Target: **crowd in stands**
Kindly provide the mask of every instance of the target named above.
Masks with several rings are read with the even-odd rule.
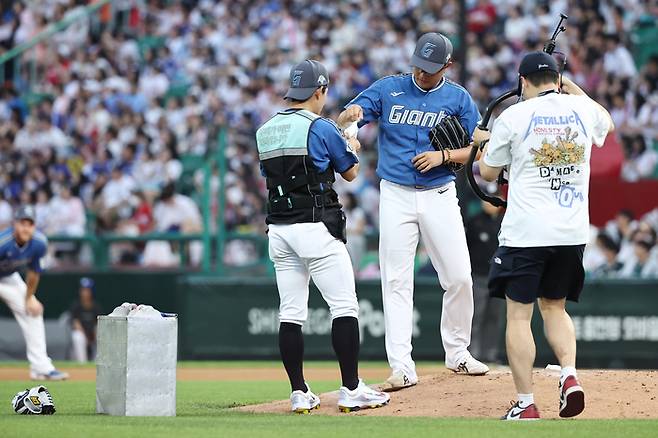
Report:
[[[625,210],[621,211],[601,229],[592,228],[594,244],[587,247],[584,262],[585,267],[592,278],[658,278],[658,246],[656,246],[658,225],[658,207],[637,219],[631,211]]]
[[[458,48],[458,0],[416,0],[313,2],[303,0],[201,1],[123,0],[82,20],[26,52],[5,70],[6,85],[0,97],[0,226],[7,223],[16,204],[30,202],[38,206],[40,225],[48,234],[82,235],[85,231],[127,233],[199,230],[198,204],[203,185],[195,156],[211,161],[217,150],[219,128],[227,128],[227,168],[222,188],[216,161],[211,168],[212,213],[217,214],[217,191],[226,193],[225,221],[228,231],[264,232],[264,187],[258,168],[254,134],[257,127],[282,106],[290,65],[308,57],[322,60],[332,74],[326,115],[334,118],[347,101],[381,76],[409,71],[409,60],[416,38],[424,32],[439,31],[450,37]],[[525,51],[540,49],[556,23],[559,12],[569,10],[568,32],[560,37],[559,48],[567,53],[569,74],[612,113],[626,157],[621,177],[633,182],[656,174],[658,128],[658,55],[638,68],[632,56],[631,32],[641,25],[656,26],[657,4],[638,0],[583,0],[575,1],[467,0],[466,62],[455,62],[448,75],[457,81],[463,68],[467,70],[466,86],[482,110],[491,98],[515,86],[518,61]],[[51,23],[80,13],[87,0],[42,0],[38,9],[20,1],[3,1],[0,28],[0,51],[5,51],[43,31]],[[363,146],[362,173],[355,184],[338,184],[340,191],[353,193],[351,215],[364,219],[358,230],[376,230],[378,222],[378,179],[374,171],[376,159],[376,126],[367,126],[358,134]],[[192,212],[165,220],[157,212],[175,196]],[[242,260],[243,245],[228,245],[227,260]],[[144,262],[143,248],[132,246],[137,261]]]

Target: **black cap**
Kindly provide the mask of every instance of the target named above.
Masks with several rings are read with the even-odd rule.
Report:
[[[15,211],[14,216],[14,220],[18,221],[25,219],[32,221],[34,224],[36,221],[36,215],[34,207],[30,205],[25,205],[20,207]]]
[[[547,53],[540,51],[527,53],[522,60],[519,67],[519,75],[524,76],[524,77],[530,74],[542,71],[553,71],[559,74],[559,70],[556,59]]]
[[[303,101],[308,100],[318,88],[329,84],[329,76],[326,67],[318,61],[312,60],[306,60],[292,67],[290,74],[290,87],[283,99],[293,99]]]
[[[434,74],[446,65],[451,58],[453,49],[452,44],[448,38],[438,33],[426,33],[420,37],[416,45],[411,61],[412,66],[419,68],[427,73]]]

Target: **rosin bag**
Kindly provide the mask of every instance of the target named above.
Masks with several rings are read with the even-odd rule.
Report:
[[[97,341],[96,412],[119,416],[176,416],[176,372],[177,350],[177,315],[161,313],[149,306],[125,303],[109,315],[98,317]]]

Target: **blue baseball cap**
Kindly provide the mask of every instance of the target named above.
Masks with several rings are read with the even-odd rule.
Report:
[[[292,67],[290,74],[290,85],[284,99],[293,99],[303,101],[309,99],[318,88],[325,86],[329,84],[329,75],[325,66],[321,63],[315,60],[306,60]]]
[[[452,44],[448,38],[441,34],[432,32],[424,34],[418,39],[411,61],[411,65],[431,74],[435,74],[449,62],[451,58],[453,49]]]
[[[94,280],[88,277],[82,277],[80,280],[80,287],[82,288],[86,288],[93,289],[95,285],[95,284]]]
[[[18,221],[23,220],[29,220],[35,223],[36,221],[36,215],[34,207],[30,205],[25,205],[19,207],[14,214],[14,220]]]

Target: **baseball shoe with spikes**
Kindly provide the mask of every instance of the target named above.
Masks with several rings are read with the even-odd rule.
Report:
[[[350,390],[343,386],[340,388],[339,393],[338,407],[340,411],[346,413],[366,409],[371,409],[384,406],[389,403],[391,397],[387,394],[373,389],[368,386],[360,379],[357,388]]]
[[[300,390],[293,391],[290,397],[291,403],[291,411],[295,413],[302,414],[306,414],[310,413],[313,409],[318,409],[320,405],[320,400],[318,396],[313,393],[308,385],[306,393]]]

